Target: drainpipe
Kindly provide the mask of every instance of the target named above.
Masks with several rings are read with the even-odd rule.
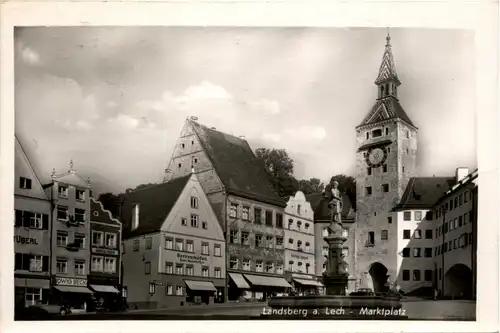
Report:
[[[445,268],[444,269],[445,262],[445,254],[444,247],[446,242],[445,241],[445,226],[446,214],[447,212],[445,208],[445,207],[444,203],[442,206],[443,214],[442,233],[442,247],[441,251],[442,265],[441,284],[441,297],[445,296],[444,295],[444,286]]]

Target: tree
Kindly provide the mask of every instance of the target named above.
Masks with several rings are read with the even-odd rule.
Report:
[[[324,189],[324,185],[323,183],[320,179],[316,178],[311,178],[308,180],[299,180],[298,183],[298,190],[302,191],[305,195],[317,193],[322,193]]]
[[[102,203],[103,207],[111,212],[112,216],[116,218],[120,218],[121,208],[122,203],[125,198],[125,194],[148,187],[156,184],[152,183],[146,184],[139,184],[136,188],[132,189],[133,188],[127,188],[124,193],[114,194],[110,192],[104,193],[99,196],[98,200]]]
[[[255,152],[256,159],[261,162],[265,169],[273,186],[279,195],[283,197],[294,195],[298,188],[298,182],[293,175],[294,161],[289,156],[285,149],[276,149],[258,148]]]
[[[329,184],[333,184],[333,181],[337,181],[339,185],[339,189],[340,191],[345,193],[349,198],[354,209],[356,209],[356,183],[354,178],[353,177],[340,174],[341,175],[336,175],[331,178]]]

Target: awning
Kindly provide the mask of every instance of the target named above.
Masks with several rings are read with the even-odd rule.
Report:
[[[202,291],[217,291],[217,290],[211,281],[198,281],[188,280],[184,280],[189,289],[193,290]]]
[[[90,285],[91,288],[97,292],[102,292],[115,293],[119,293],[119,292],[116,288],[112,286],[102,285]]]
[[[229,275],[233,281],[239,289],[250,289],[250,287],[244,278],[242,274],[233,273],[229,273]]]
[[[55,286],[55,288],[62,292],[66,292],[83,293],[87,293],[91,294],[93,292],[89,290],[89,289],[85,287],[67,286]]]
[[[314,286],[323,287],[323,284],[318,281],[311,279],[304,279],[294,278],[293,280],[298,283],[303,285]]]
[[[245,274],[245,277],[249,280],[252,285],[261,286],[280,287],[291,288],[292,286],[283,278],[274,277],[262,276],[255,275]]]

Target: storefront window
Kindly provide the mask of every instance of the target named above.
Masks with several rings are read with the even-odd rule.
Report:
[[[25,305],[28,306],[35,305],[36,303],[37,302],[42,300],[42,289],[36,288],[26,288],[25,297]]]

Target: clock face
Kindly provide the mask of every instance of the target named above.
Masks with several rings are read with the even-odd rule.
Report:
[[[373,167],[378,167],[382,165],[385,161],[387,157],[387,152],[385,148],[374,148],[369,151],[366,159],[368,164]]]

